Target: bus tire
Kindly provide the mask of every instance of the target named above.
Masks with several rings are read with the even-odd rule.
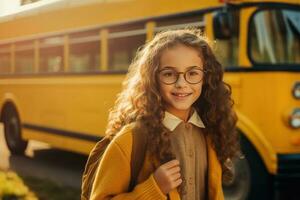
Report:
[[[23,140],[21,136],[21,125],[19,116],[17,111],[14,105],[10,103],[9,103],[4,106],[3,111],[1,118],[1,120],[4,124],[4,133],[7,146],[11,153],[15,155],[23,155],[27,147],[28,143],[28,141]]]
[[[240,134],[240,139],[241,149],[243,154],[240,158],[236,158],[233,162],[233,173],[234,171],[233,179],[229,183],[223,184],[223,188],[225,200],[270,200],[272,197],[272,183],[271,176],[268,172],[261,158],[253,146],[244,135]]]

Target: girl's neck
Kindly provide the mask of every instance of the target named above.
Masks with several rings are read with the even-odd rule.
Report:
[[[190,108],[186,110],[180,110],[168,108],[167,107],[166,111],[174,115],[179,118],[185,122],[187,122],[189,118],[191,110],[191,108]]]

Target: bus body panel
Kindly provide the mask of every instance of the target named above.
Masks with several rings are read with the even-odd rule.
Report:
[[[22,135],[24,139],[34,139],[49,143],[54,146],[83,153],[88,153],[96,142],[83,139],[80,140],[80,135],[90,135],[95,136],[99,139],[104,136],[108,113],[114,102],[115,96],[120,89],[120,83],[125,75],[103,75],[82,76],[74,75],[76,76],[62,77],[45,77],[2,79],[0,82],[0,93],[6,94],[2,100],[2,107],[4,102],[12,102],[16,107],[21,120],[26,126]],[[48,128],[78,133],[78,138],[59,136],[54,131],[42,132],[40,131]],[[44,101],[38,101],[42,95]],[[32,130],[32,126],[36,127]]]

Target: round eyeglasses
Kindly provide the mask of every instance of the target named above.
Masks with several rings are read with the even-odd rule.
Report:
[[[183,74],[185,81],[189,83],[190,84],[196,84],[201,82],[203,78],[206,71],[202,69],[194,68],[190,69],[185,72],[177,72],[176,70],[167,68],[168,69],[163,69],[159,71],[159,79],[162,83],[167,84],[173,84],[177,82],[179,78],[180,74]]]

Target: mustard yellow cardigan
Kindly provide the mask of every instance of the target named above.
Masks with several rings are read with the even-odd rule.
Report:
[[[130,181],[130,163],[132,147],[132,125],[127,125],[122,129],[109,145],[104,154],[96,172],[95,182],[92,189],[91,200],[109,200],[107,199],[116,200],[165,200],[168,198],[161,191],[154,179],[153,174],[155,170],[153,164],[148,155],[146,155],[145,161],[137,180],[138,183],[131,192],[127,192]],[[209,200],[224,200],[221,178],[221,167],[215,152],[211,146],[210,140],[207,137],[208,155],[208,194]],[[181,200],[177,189],[173,189],[169,194],[170,200]]]

